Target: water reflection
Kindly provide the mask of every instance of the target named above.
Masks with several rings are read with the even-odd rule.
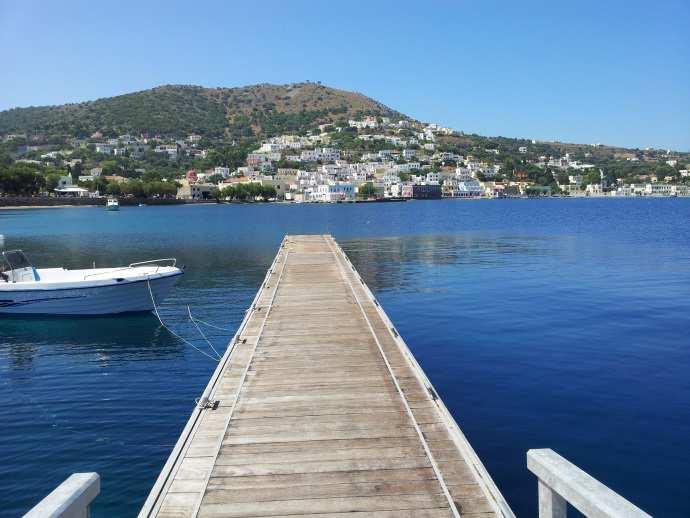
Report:
[[[163,329],[153,315],[148,314],[111,317],[73,318],[3,317],[1,321],[2,325],[2,343],[0,348],[10,370],[25,370],[31,368],[35,357],[41,355],[59,352],[74,354],[95,353],[95,360],[104,366],[115,357],[121,354],[128,356],[134,354],[153,358],[177,354],[181,353],[182,345]],[[48,349],[43,353],[42,348]]]
[[[351,240],[343,242],[342,246],[372,290],[402,289],[421,284],[417,272],[422,268],[470,265],[481,268],[505,267],[517,263],[524,263],[531,256],[543,256],[546,248],[551,248],[548,240],[529,238],[524,239],[514,238],[493,237],[483,234],[463,234],[459,235],[435,235],[390,237],[373,240]]]

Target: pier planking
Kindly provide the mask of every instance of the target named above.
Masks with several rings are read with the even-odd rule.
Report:
[[[332,237],[324,235],[286,236],[249,311],[204,392],[211,404],[196,408],[141,511],[139,517],[272,517],[289,516],[370,518],[461,516],[471,518],[513,517],[512,512],[471,447],[377,301]]]

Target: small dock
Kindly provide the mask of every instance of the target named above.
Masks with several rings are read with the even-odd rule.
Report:
[[[397,331],[337,243],[328,235],[286,236],[249,310],[200,399],[140,513],[139,517],[277,517],[294,516],[356,518],[513,517],[513,513]]]

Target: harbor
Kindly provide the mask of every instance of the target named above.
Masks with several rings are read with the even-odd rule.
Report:
[[[660,493],[634,487],[666,464],[639,461],[664,446],[656,441],[639,450],[644,434],[627,434],[613,444],[599,438],[602,430],[625,423],[631,431],[640,425],[625,418],[625,412],[649,411],[639,396],[631,407],[623,395],[635,391],[636,384],[621,383],[619,377],[636,374],[636,363],[626,359],[628,368],[594,376],[610,355],[618,360],[632,337],[612,341],[609,333],[625,333],[625,328],[602,319],[602,327],[571,327],[570,347],[562,347],[543,326],[518,334],[529,314],[548,327],[556,323],[553,298],[537,289],[535,263],[551,269],[558,260],[563,283],[548,290],[578,308],[585,298],[597,307],[619,303],[613,293],[589,288],[605,285],[598,251],[585,262],[592,274],[561,261],[571,253],[570,240],[551,234],[546,219],[537,239],[522,237],[523,229],[497,238],[490,228],[496,209],[487,203],[480,230],[457,232],[466,205],[446,202],[461,211],[456,220],[439,223],[444,235],[413,236],[414,223],[440,217],[435,204],[375,204],[356,225],[355,206],[236,206],[232,223],[224,217],[229,207],[123,208],[115,217],[99,208],[87,209],[100,232],[67,240],[78,219],[69,211],[29,211],[5,215],[5,248],[26,250],[41,277],[44,266],[63,265],[72,271],[84,266],[115,267],[141,259],[175,255],[186,273],[157,308],[167,329],[151,314],[59,319],[3,317],[2,392],[23,404],[2,407],[5,429],[0,452],[11,452],[1,474],[12,516],[69,516],[52,513],[59,505],[93,510],[91,516],[353,516],[530,516],[545,508],[543,516],[562,516],[567,502],[588,516],[630,516],[665,515]],[[646,258],[643,247],[620,263],[629,284],[639,276],[628,267]],[[514,220],[542,205],[507,202]],[[275,220],[278,232],[258,232],[252,222]],[[203,330],[209,344],[194,331],[194,321],[219,326]],[[660,210],[671,210],[681,201],[648,201]],[[605,403],[618,418],[603,422],[598,416]],[[660,274],[644,274],[661,289],[669,279]],[[519,259],[521,276],[514,277],[506,258]],[[570,200],[555,208],[565,217],[578,201]],[[592,389],[609,379],[604,400]],[[583,247],[594,238],[584,233],[574,238]],[[512,334],[497,329],[499,312]],[[543,304],[515,304],[527,295]],[[44,228],[54,229],[56,237],[46,242]],[[638,457],[618,455],[633,446]],[[569,408],[578,415],[578,428],[574,428]],[[524,365],[533,365],[535,375],[525,375]],[[625,240],[606,234],[621,248]],[[572,400],[571,386],[583,397]],[[653,342],[665,339],[656,331]],[[113,248],[113,235],[122,236]]]

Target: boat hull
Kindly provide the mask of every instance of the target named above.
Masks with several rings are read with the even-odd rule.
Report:
[[[153,311],[153,304],[149,290],[149,282],[153,297],[157,305],[165,298],[181,274],[174,274],[152,278],[148,281],[142,280],[97,286],[53,289],[0,290],[0,315],[85,316],[93,316]]]

